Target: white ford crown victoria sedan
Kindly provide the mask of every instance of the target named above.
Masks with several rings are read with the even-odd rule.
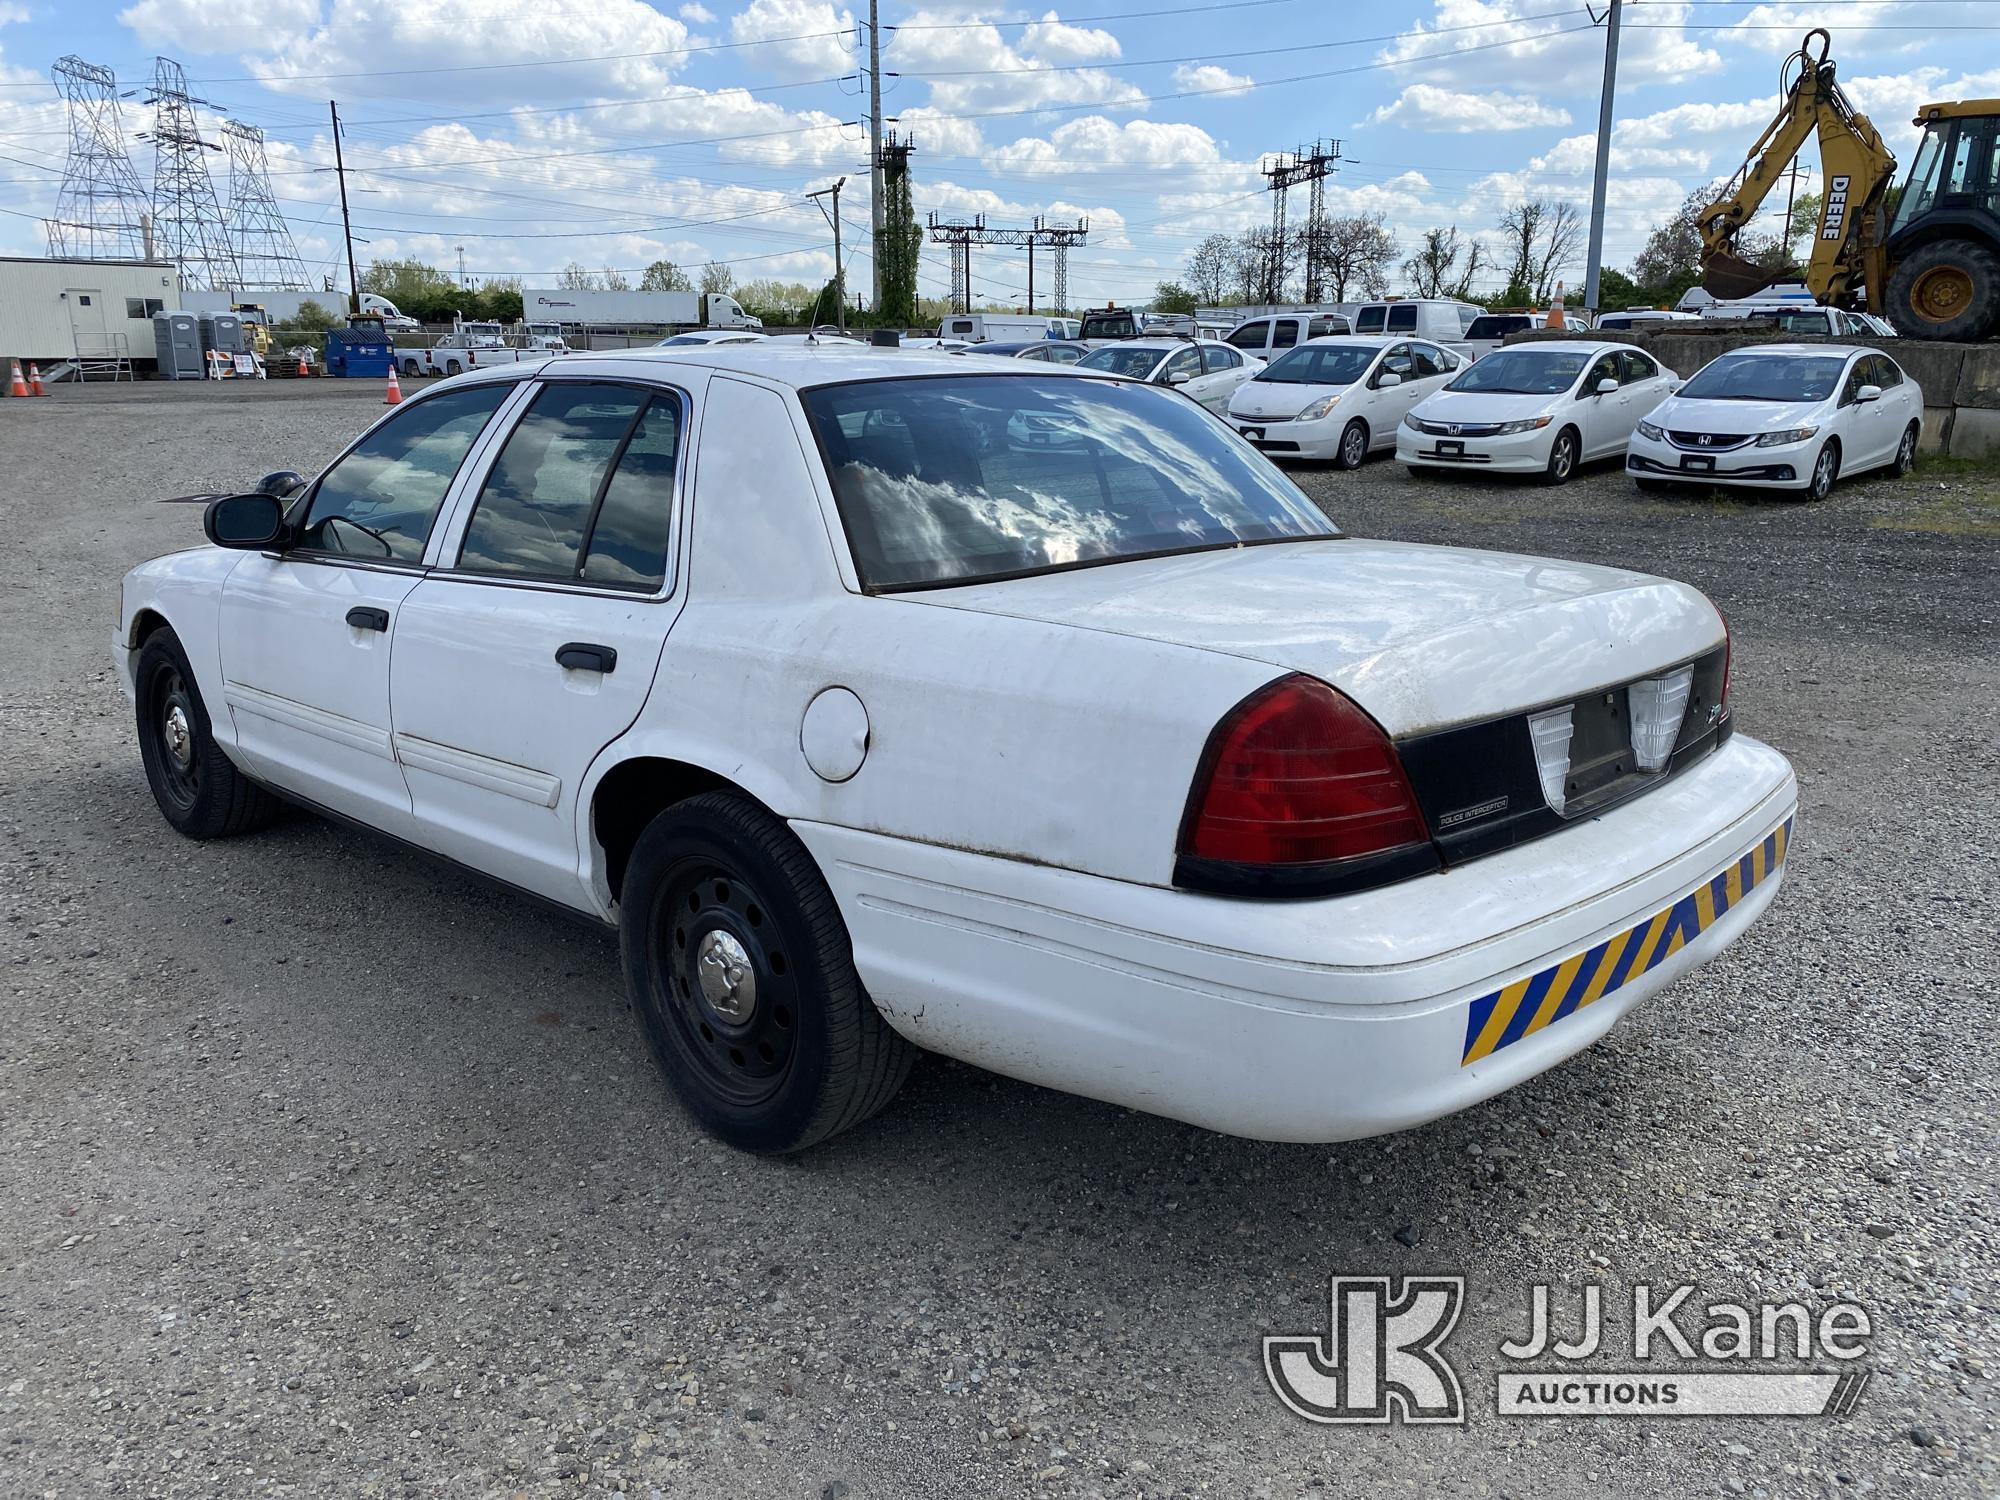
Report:
[[[1541,559],[1347,538],[1235,433],[1173,391],[1013,361],[764,345],[585,355],[469,373],[394,408],[310,484],[285,474],[209,508],[209,545],[142,564],[125,577],[114,644],[152,790],[169,824],[198,839],[252,830],[285,799],[352,819],[617,927],[634,1007],[673,1091],[710,1131],[753,1151],[796,1150],[864,1119],[890,1100],[919,1047],[1053,1087],[1251,1137],[1321,1142],[1404,1128],[1490,1096],[1566,1058],[1745,931],[1779,887],[1797,794],[1786,760],[1733,728],[1725,622],[1698,591],[1639,573]]]
[[[1641,488],[1670,488],[1678,484],[1723,485],[1787,490],[1814,501],[1826,499],[1839,476],[1884,467],[1901,476],[1915,465],[1924,400],[1918,387],[1887,354],[1865,347],[1774,344],[1737,350],[1712,360],[1637,427],[1627,453],[1626,468]]]
[[[1358,468],[1370,451],[1395,447],[1397,429],[1411,408],[1441,387],[1466,361],[1465,357],[1424,341],[1376,336],[1322,336],[1284,353],[1237,388],[1228,402],[1228,421],[1256,447],[1271,456],[1334,460],[1342,468]]]
[[[1397,433],[1397,458],[1415,471],[1427,468],[1471,468],[1539,476],[1550,485],[1565,484],[1581,463],[1623,453],[1636,424],[1679,387],[1678,377],[1643,351],[1625,345],[1578,341],[1548,342],[1507,346],[1477,360],[1411,412]]]

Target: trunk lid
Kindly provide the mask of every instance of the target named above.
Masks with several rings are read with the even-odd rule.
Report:
[[[1098,566],[900,596],[912,602],[1033,619],[1233,654],[1328,681],[1365,708],[1392,736],[1405,737],[1518,712],[1661,671],[1722,645],[1723,626],[1714,606],[1690,586],[1631,571],[1543,558],[1455,548],[1345,538],[1249,547]]]

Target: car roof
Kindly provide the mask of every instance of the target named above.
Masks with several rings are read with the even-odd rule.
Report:
[[[1595,353],[1629,349],[1637,350],[1639,346],[1620,340],[1564,340],[1559,342],[1551,340],[1510,345],[1493,353],[1541,352],[1548,351],[1584,351]]]
[[[643,377],[651,365],[663,374],[695,367],[745,374],[797,389],[835,383],[922,375],[966,376],[970,368],[982,376],[1046,377],[1053,372],[1046,363],[998,360],[972,368],[954,352],[877,347],[830,341],[824,346],[767,339],[755,344],[714,344],[666,349],[652,347],[567,354],[465,372],[431,388],[437,390],[550,373],[607,379]],[[1058,367],[1057,373],[1068,373],[1069,367]]]
[[[1854,346],[1833,344],[1769,343],[1742,347],[1727,351],[1716,357],[1737,356],[1767,357],[1772,356],[1821,355],[1853,356],[1857,354],[1885,352],[1866,346]]]
[[[1395,335],[1347,334],[1319,335],[1308,339],[1297,347],[1326,346],[1350,346],[1376,348],[1385,348],[1393,344],[1411,341],[1409,334],[1400,333]]]

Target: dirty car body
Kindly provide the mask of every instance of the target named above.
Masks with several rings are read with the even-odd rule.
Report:
[[[706,1126],[753,1150],[804,1146],[880,1107],[909,1043],[1033,1082],[1251,1137],[1322,1142],[1403,1128],[1485,1098],[1565,1058],[1744,931],[1778,889],[1797,793],[1785,759],[1732,727],[1725,623],[1695,589],[1636,573],[1544,559],[1346,538],[1247,443],[1175,392],[1017,361],[754,346],[586,356],[469,375],[394,411],[287,506],[268,543],[242,537],[146,563],[127,576],[114,644],[162,809],[190,832],[176,757],[212,745],[207,786],[233,777],[374,827],[620,928],[636,1005],[678,1095]]]

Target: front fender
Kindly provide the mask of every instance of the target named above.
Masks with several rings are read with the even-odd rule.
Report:
[[[210,711],[212,731],[219,743],[234,745],[234,727],[228,714],[218,711],[223,699],[219,632],[221,595],[227,579],[246,554],[206,545],[150,560],[130,570],[122,579],[120,612],[113,638],[113,659],[128,698],[135,693],[134,671],[138,650],[157,619],[175,632],[195,674],[197,687]]]

